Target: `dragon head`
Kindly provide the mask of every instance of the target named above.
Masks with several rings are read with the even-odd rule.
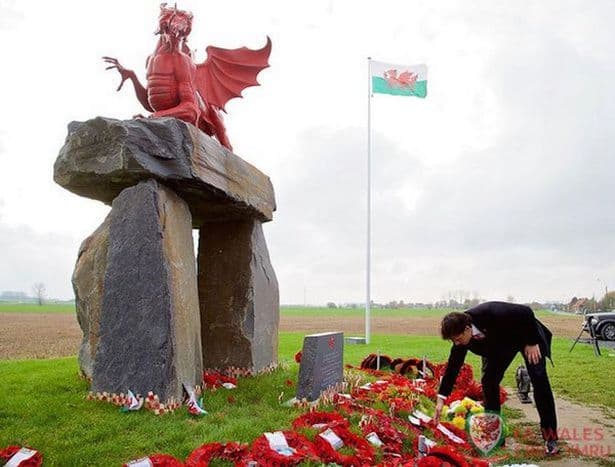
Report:
[[[177,4],[173,7],[167,7],[165,2],[160,5],[159,26],[156,33],[161,35],[168,41],[177,43],[183,39],[187,38],[191,31],[193,16],[191,12],[177,9]]]

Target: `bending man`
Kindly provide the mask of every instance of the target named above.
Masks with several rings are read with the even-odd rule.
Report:
[[[533,311],[528,306],[502,302],[486,302],[464,312],[452,312],[443,317],[441,324],[441,334],[443,339],[451,340],[453,344],[444,376],[441,380],[435,414],[436,421],[438,421],[445,401],[452,391],[457,376],[468,351],[484,357],[484,364],[482,380],[484,408],[489,411],[500,412],[499,386],[505,372],[518,352],[522,353],[534,390],[534,398],[539,415],[542,435],[545,442],[546,455],[553,455],[558,452],[557,441],[557,424],[554,400],[546,369],[546,357],[550,358],[551,332],[535,318]]]

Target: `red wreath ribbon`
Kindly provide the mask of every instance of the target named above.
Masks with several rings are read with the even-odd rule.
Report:
[[[233,377],[227,376],[219,372],[207,372],[209,371],[203,373],[203,387],[206,389],[216,389],[222,387],[224,383],[231,383],[237,386],[237,379]]]
[[[234,462],[236,466],[244,465],[242,461],[247,458],[248,450],[247,445],[232,442],[224,443],[213,442],[204,444],[192,452],[187,459],[185,463],[186,467],[208,467],[211,460],[216,459],[222,459]]]
[[[354,434],[346,428],[336,427],[334,430],[335,434],[344,442],[344,446],[354,449],[354,453],[349,455],[345,455],[335,450],[328,441],[319,435],[316,436],[313,443],[317,454],[323,462],[334,463],[344,466],[355,466],[373,465],[373,460],[375,453],[374,449],[367,440]]]
[[[335,428],[339,427],[347,429],[349,426],[348,420],[338,413],[334,412],[324,412],[312,411],[299,416],[293,422],[292,427],[296,430],[303,428],[313,428],[313,425],[322,424],[326,426],[322,428]]]
[[[20,462],[18,467],[39,467],[42,463],[43,458],[41,453],[37,451],[31,458]],[[23,446],[12,445],[0,451],[0,459],[4,461],[3,464],[9,461]],[[28,449],[34,449],[26,447]]]
[[[468,463],[464,456],[450,447],[446,446],[435,446],[430,449],[427,456],[420,459],[417,464],[417,467],[440,467],[443,465],[449,465],[453,467],[471,467],[470,463]]]
[[[313,445],[307,438],[297,433],[290,431],[282,431],[285,437],[289,446],[297,452],[287,457],[271,449],[268,439],[263,435],[257,438],[253,443],[251,453],[253,460],[259,461],[259,465],[282,467],[287,467],[294,466],[304,461],[309,460],[317,461],[318,458]]]
[[[434,435],[437,438],[460,449],[467,450],[472,450],[472,446],[468,442],[468,437],[465,431],[458,428],[450,422],[440,421],[440,425],[441,424],[459,438],[463,440],[463,443],[456,443],[449,439],[446,435],[436,428],[433,429]]]
[[[385,417],[379,417],[378,419],[372,422],[361,425],[361,431],[366,436],[371,433],[375,433],[382,442],[383,443],[382,450],[389,453],[401,454],[405,435],[391,424]]]
[[[164,454],[157,454],[148,456],[148,458],[154,467],[183,467],[184,465],[182,462],[170,455]],[[125,464],[122,466],[126,467],[129,465]]]

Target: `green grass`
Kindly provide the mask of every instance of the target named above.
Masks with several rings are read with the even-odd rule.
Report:
[[[40,305],[32,303],[0,303],[0,313],[5,312],[32,313],[75,313],[75,305],[71,303],[53,304],[46,304]]]
[[[339,308],[292,306],[281,306],[280,311],[282,316],[321,317],[341,317],[363,318],[365,313],[364,308]],[[44,304],[40,306],[36,304],[28,303],[0,303],[0,312],[47,313],[75,313],[75,304]],[[453,310],[444,308],[436,308],[432,309],[424,308],[411,308],[391,309],[373,308],[371,311],[371,316],[376,317],[401,317],[405,318],[416,317],[440,317]],[[575,315],[561,314],[557,314],[558,318],[575,320],[580,323],[580,318]],[[536,312],[537,317],[546,316],[553,316],[553,313],[544,310],[540,310]]]
[[[280,309],[282,316],[322,317],[363,317],[365,312],[364,308],[337,308],[315,307],[283,306]],[[371,311],[371,316],[385,317],[410,317],[415,316],[438,317],[443,316],[451,310],[445,309],[410,308],[394,309],[373,308]]]
[[[297,409],[279,406],[278,396],[285,400],[293,396],[295,389],[285,385],[286,380],[296,381],[298,369],[292,358],[302,344],[303,333],[281,333],[279,351],[282,367],[271,374],[241,380],[238,389],[231,391],[222,390],[206,393],[205,406],[210,414],[202,419],[191,419],[183,409],[174,414],[157,417],[147,411],[123,414],[109,404],[84,400],[88,389],[86,382],[79,378],[76,358],[20,361],[0,361],[0,448],[12,444],[28,445],[43,451],[46,465],[118,465],[129,460],[158,452],[169,453],[183,460],[194,449],[204,442],[229,440],[249,442],[266,431],[286,428],[298,413]],[[615,357],[594,358],[590,347],[581,345],[568,355],[570,341],[557,338],[554,343],[555,367],[549,369],[553,386],[557,394],[564,395],[581,402],[615,407],[615,394],[606,375],[615,374]],[[393,357],[426,356],[432,361],[439,362],[447,358],[449,344],[435,337],[397,336],[376,335],[370,345],[345,345],[345,362],[357,365],[367,354],[378,350]],[[504,380],[505,385],[514,386],[514,370],[517,366],[512,365]],[[467,361],[479,369],[480,358],[470,355]],[[232,404],[227,399],[230,394],[236,399]]]
[[[332,316],[339,317],[364,317],[365,312],[364,308],[349,308],[345,307],[339,308],[314,307],[292,306],[282,306],[280,309],[282,316],[322,317]],[[407,308],[393,309],[373,308],[370,310],[371,316],[378,317],[441,317],[454,310],[447,308]],[[556,316],[560,319],[567,320],[573,320],[581,323],[581,318],[577,315],[561,313],[556,314],[547,310],[537,310],[535,313],[537,317]]]

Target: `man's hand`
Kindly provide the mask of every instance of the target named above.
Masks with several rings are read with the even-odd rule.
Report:
[[[538,344],[534,345],[526,345],[524,349],[524,353],[527,359],[530,364],[536,364],[540,361],[541,357],[541,352]]]
[[[437,399],[433,420],[434,424],[436,425],[438,424],[440,420],[441,414],[444,404],[444,399],[440,397],[437,397]]]

